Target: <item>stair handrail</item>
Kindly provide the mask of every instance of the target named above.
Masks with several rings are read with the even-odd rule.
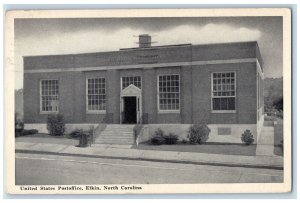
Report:
[[[141,130],[140,131],[137,135],[135,141],[136,146],[138,146],[140,142],[140,137],[144,134],[145,126],[142,126]]]
[[[96,128],[93,129],[92,138],[92,143],[95,143],[96,137],[100,135],[102,131],[106,128],[107,124],[105,123],[99,123]],[[90,145],[91,147],[91,142]]]

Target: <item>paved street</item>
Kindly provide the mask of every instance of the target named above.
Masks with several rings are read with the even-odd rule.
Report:
[[[50,184],[54,185],[61,184],[146,184],[153,184],[168,183],[172,184],[179,183],[228,183],[279,182],[283,181],[283,170],[264,169],[235,167],[213,166],[175,163],[171,163],[143,161],[112,159],[90,158],[85,157],[36,154],[16,153],[16,185],[30,185],[38,184],[45,185]]]

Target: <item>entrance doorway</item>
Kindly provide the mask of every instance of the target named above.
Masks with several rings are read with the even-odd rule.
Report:
[[[140,89],[132,84],[127,87],[121,91],[120,96],[120,124],[138,124],[142,123],[141,115],[142,115],[141,89]]]
[[[123,97],[124,101],[124,108],[123,123],[126,124],[136,124],[137,122],[137,98],[132,96],[127,96],[129,97]]]

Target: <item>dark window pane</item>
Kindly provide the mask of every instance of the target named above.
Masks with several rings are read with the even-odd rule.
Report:
[[[228,110],[235,110],[235,98],[229,98],[228,105]]]
[[[227,98],[221,98],[220,101],[221,99],[220,105],[220,109],[223,110],[228,110],[227,104],[228,104],[227,100],[228,102]]]
[[[213,101],[213,110],[220,110],[220,99],[218,98],[214,98]]]

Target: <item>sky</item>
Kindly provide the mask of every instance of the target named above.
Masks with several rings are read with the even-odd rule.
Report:
[[[265,77],[282,77],[283,64],[282,55],[283,38],[282,27],[282,17],[212,17],[176,18],[106,18],[40,19],[16,19],[15,22],[15,89],[19,89],[23,87],[23,56],[70,54],[109,51],[116,51],[122,48],[126,48],[137,47],[138,34],[150,34],[154,42],[153,46],[190,43],[195,44],[222,43],[244,41],[258,41],[261,53],[264,63],[264,71]]]

